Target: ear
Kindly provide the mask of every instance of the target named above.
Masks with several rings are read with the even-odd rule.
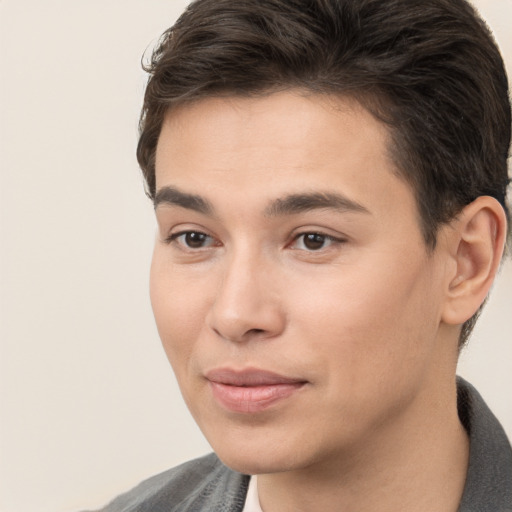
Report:
[[[446,291],[446,301],[444,305],[442,318],[445,323],[454,325],[463,323],[473,316],[484,301],[491,287],[500,264],[505,244],[507,228],[507,222],[504,210],[497,200],[488,196],[481,196],[465,207],[459,216],[450,224],[451,228],[448,233],[451,256],[455,264],[450,266],[451,270]]]

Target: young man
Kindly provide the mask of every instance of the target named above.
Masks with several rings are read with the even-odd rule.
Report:
[[[197,0],[165,35],[153,56],[143,110],[138,156],[156,212],[158,230],[151,275],[151,297],[159,333],[189,409],[216,453],[156,476],[110,504],[106,511],[373,511],[512,511],[512,451],[503,430],[474,388],[454,375],[460,346],[466,342],[498,269],[507,236],[507,162],[511,125],[507,81],[500,55],[485,25],[464,0]]]

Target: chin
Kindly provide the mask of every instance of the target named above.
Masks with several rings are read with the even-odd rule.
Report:
[[[224,464],[233,470],[243,474],[251,475],[279,473],[289,471],[296,469],[291,461],[273,460],[266,455],[265,457],[259,456],[252,456],[244,454],[226,454],[217,452],[217,455]]]
[[[305,453],[301,452],[292,446],[276,446],[269,442],[262,442],[239,445],[223,446],[218,446],[212,445],[217,455],[224,464],[230,468],[240,473],[249,475],[278,473],[296,470],[309,466],[311,462]]]

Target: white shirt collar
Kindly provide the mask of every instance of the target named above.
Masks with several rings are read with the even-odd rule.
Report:
[[[251,476],[249,483],[245,504],[242,512],[263,512],[261,508],[258,495],[257,484],[257,476]]]

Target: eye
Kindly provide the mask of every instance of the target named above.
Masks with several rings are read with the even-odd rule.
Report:
[[[199,249],[207,247],[213,246],[215,243],[214,239],[210,236],[202,232],[196,231],[185,231],[172,234],[167,238],[167,242],[170,243],[175,242],[188,249]]]
[[[294,240],[294,248],[297,249],[309,251],[318,251],[326,248],[330,246],[335,243],[340,243],[343,241],[330,236],[325,234],[313,232],[307,233],[302,233],[296,236]]]

